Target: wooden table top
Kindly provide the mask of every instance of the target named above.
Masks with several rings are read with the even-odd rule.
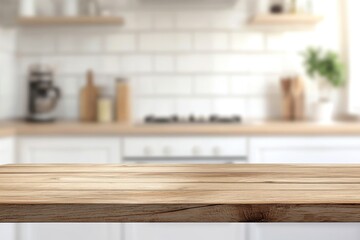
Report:
[[[0,222],[360,222],[360,165],[193,165],[72,165],[5,165],[0,167]]]
[[[76,135],[97,136],[142,136],[146,135],[167,136],[181,136],[196,135],[217,136],[221,135],[232,136],[247,136],[266,135],[270,136],[277,135],[299,135],[312,136],[316,135],[327,136],[360,136],[360,122],[337,122],[326,124],[321,124],[314,122],[299,122],[271,121],[269,122],[255,122],[236,124],[168,124],[164,125],[152,124],[144,125],[146,124],[132,125],[113,123],[106,124],[92,123],[68,122],[62,122],[38,124],[22,122],[0,122],[0,136],[64,136],[68,135],[72,136]]]

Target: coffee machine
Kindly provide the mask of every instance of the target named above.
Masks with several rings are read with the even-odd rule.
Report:
[[[27,120],[31,122],[51,122],[56,120],[56,108],[60,99],[60,89],[53,84],[54,76],[53,71],[50,66],[39,65],[35,65],[30,67],[28,79],[29,83],[28,114]]]

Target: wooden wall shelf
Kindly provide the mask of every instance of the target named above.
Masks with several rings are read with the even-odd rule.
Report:
[[[120,17],[112,17],[102,16],[96,17],[90,16],[92,17],[83,16],[85,17],[21,17],[17,20],[20,25],[27,26],[40,26],[57,25],[61,26],[92,25],[115,25],[124,24],[124,19]]]
[[[315,25],[320,22],[323,18],[323,17],[315,15],[301,14],[261,14],[253,17],[250,21],[250,25],[259,26],[278,26],[303,25],[308,26]]]

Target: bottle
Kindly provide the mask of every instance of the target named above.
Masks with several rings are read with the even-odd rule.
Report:
[[[293,14],[297,14],[298,12],[298,5],[297,0],[291,0],[290,7],[290,13]]]
[[[102,97],[98,99],[97,104],[97,121],[100,123],[109,123],[113,122],[113,103],[111,98],[109,97]]]
[[[97,100],[99,91],[97,87],[94,84],[94,75],[92,71],[91,70],[87,72],[87,83],[85,87],[81,90],[80,97],[80,120],[84,122],[95,122],[97,118]]]
[[[119,78],[117,81],[116,107],[117,111],[117,121],[121,123],[128,123],[132,120],[130,118],[131,113],[130,106],[131,101],[130,98],[130,88],[128,82],[124,79]]]

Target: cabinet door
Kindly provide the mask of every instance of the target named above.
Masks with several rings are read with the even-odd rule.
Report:
[[[63,224],[55,223],[41,223],[37,224],[21,224],[19,228],[20,230],[20,240],[121,240],[120,233],[120,224],[107,224],[91,223],[87,224],[79,223],[67,223]]]
[[[9,164],[16,163],[15,154],[15,140],[16,139],[8,137],[10,138],[1,138],[0,141],[0,165],[5,164]],[[0,239],[3,240],[15,240],[15,224],[0,224]]]
[[[360,163],[360,137],[278,137],[263,137],[259,138],[250,138],[250,163],[302,163],[306,164],[329,163]]]
[[[337,223],[331,224],[314,223],[308,224],[303,223],[299,224],[295,223],[277,224],[273,224],[266,223],[262,224],[250,224],[250,232],[251,240],[318,240],[356,240],[360,239],[360,224],[354,224],[350,223],[342,224]]]
[[[8,138],[1,138],[0,141],[0,165],[5,164],[7,164],[16,163],[15,154],[15,139],[10,137]]]
[[[125,240],[169,240],[167,239],[176,240],[197,240],[201,239],[212,240],[224,239],[229,240],[245,240],[246,232],[245,224],[197,224],[192,224],[125,224]]]
[[[121,156],[120,152],[121,146],[121,140],[117,138],[90,138],[76,137],[50,138],[28,137],[21,139],[19,143],[20,149],[20,161],[24,163],[92,163],[96,164],[107,163],[121,163]],[[92,240],[121,240],[121,231],[120,224],[84,224],[20,224],[20,240],[77,240],[81,239]]]
[[[250,138],[250,162],[255,163],[293,163],[298,164],[315,163],[360,163],[360,138],[346,137],[335,137],[331,138],[325,137],[263,137],[259,138]],[[251,240],[310,240],[340,240],[344,239],[351,240],[356,240],[360,239],[360,224],[302,224],[251,224],[249,236]]]
[[[121,158],[120,150],[121,148],[121,140],[117,138],[105,137],[101,138],[69,137],[44,138],[38,137],[27,137],[25,138],[21,138],[19,143],[20,149],[20,162],[25,163],[100,163],[121,163]]]

